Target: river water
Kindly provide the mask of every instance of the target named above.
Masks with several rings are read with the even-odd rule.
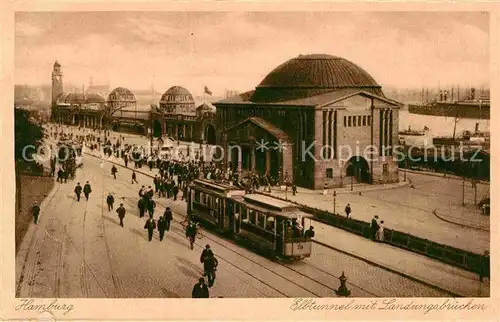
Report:
[[[426,125],[429,129],[433,137],[446,136],[452,136],[455,121],[455,117],[450,117],[426,115],[412,114],[405,110],[401,109],[399,112],[399,130],[407,130],[410,125],[412,130],[422,130]],[[463,131],[475,131],[475,123],[479,123],[479,131],[490,131],[490,119],[469,119],[463,118],[458,120],[456,126],[456,134],[457,138]]]

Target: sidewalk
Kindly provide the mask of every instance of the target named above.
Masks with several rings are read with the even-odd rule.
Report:
[[[473,273],[454,267],[426,257],[385,244],[377,243],[345,231],[315,221],[313,224],[316,232],[315,241],[327,247],[363,260],[373,265],[378,266],[399,274],[405,277],[422,282],[461,296],[468,297],[489,296],[490,292],[490,286],[486,283],[479,283],[477,275]],[[144,167],[141,169],[135,169],[136,172],[153,178],[158,171],[157,169],[150,170]],[[121,159],[113,163],[125,167]],[[346,268],[345,274],[349,276],[348,268]],[[180,206],[185,207],[184,201]],[[96,157],[94,152],[93,156]]]
[[[477,275],[473,273],[454,267],[426,257],[385,244],[375,242],[334,227],[317,222],[313,222],[314,229],[316,232],[315,241],[326,245],[337,250],[351,254],[368,262],[388,269],[410,278],[418,280],[464,297],[484,297],[490,296],[490,287],[489,283],[480,283]],[[346,267],[346,276],[349,277],[349,269]]]
[[[308,206],[345,216],[344,209],[349,202],[352,210],[351,217],[369,223],[374,215],[378,215],[380,219],[385,221],[386,227],[446,245],[480,254],[489,248],[490,239],[489,232],[489,219],[468,208],[457,205],[453,195],[456,189],[452,186],[446,187],[438,181],[433,183],[418,180],[412,180],[412,186],[403,185],[391,185],[390,189],[385,188],[362,190],[363,186],[353,191],[347,190],[338,190],[334,205],[333,190],[329,190],[327,195],[323,195],[321,191],[316,191],[303,188],[298,188],[296,195],[277,188],[272,189],[270,195]],[[436,177],[431,180],[441,180]],[[435,213],[444,216],[437,217]],[[454,220],[460,224],[453,223]]]

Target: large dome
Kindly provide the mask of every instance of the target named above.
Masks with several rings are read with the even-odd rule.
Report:
[[[173,86],[166,91],[162,96],[159,105],[161,111],[166,114],[177,114],[192,115],[196,113],[195,107],[195,103],[193,97],[190,92],[186,89],[180,86]]]
[[[160,101],[166,103],[176,102],[189,103],[194,103],[194,100],[190,92],[186,89],[180,86],[174,86],[170,88],[162,95],[162,96]]]
[[[314,54],[310,55],[301,55],[295,58],[289,60],[277,67],[268,74],[257,87],[251,101],[280,101],[313,96],[341,89],[352,88],[365,90],[378,95],[383,95],[380,85],[365,70],[353,63],[343,58],[329,55],[320,54]]]
[[[131,102],[135,103],[136,102],[136,98],[135,96],[129,89],[121,87],[117,87],[119,88],[116,88],[109,94],[108,99],[109,102]]]

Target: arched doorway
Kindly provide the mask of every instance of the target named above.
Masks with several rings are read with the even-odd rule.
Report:
[[[160,121],[156,120],[154,120],[153,123],[153,136],[156,137],[161,137],[162,135],[162,126]]]
[[[208,124],[205,128],[205,139],[207,144],[211,145],[215,145],[216,143],[216,135],[214,126],[212,124]]]
[[[346,177],[352,177],[356,182],[361,183],[361,182],[368,183],[370,182],[370,172],[369,165],[365,158],[358,156],[354,156],[348,161],[344,167]]]

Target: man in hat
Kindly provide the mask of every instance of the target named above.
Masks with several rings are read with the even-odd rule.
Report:
[[[114,198],[110,191],[109,193],[106,200],[108,207],[108,211],[111,211],[113,209],[114,199]]]
[[[152,240],[154,229],[156,229],[156,223],[153,217],[151,215],[150,217],[146,222],[144,228],[148,230],[148,240],[151,241],[153,241]]]
[[[207,245],[205,250],[202,252],[202,256],[201,259],[204,265],[204,275],[207,276],[208,282],[208,287],[212,287],[214,283],[216,277],[215,273],[218,263],[218,262],[213,253],[210,249],[210,245]],[[205,253],[205,256],[203,256],[203,253]]]
[[[191,250],[193,250],[193,246],[195,241],[197,230],[196,224],[192,221],[190,221],[190,222],[186,229],[186,236],[189,240],[190,242],[190,246]]]
[[[135,170],[133,170],[132,175],[132,183],[131,181],[132,185],[134,182],[137,183],[138,183],[137,179],[136,178],[136,174]]]
[[[82,188],[79,182],[78,182],[76,187],[75,187],[74,191],[76,195],[78,203],[80,200],[80,196],[82,192]]]
[[[38,206],[37,202],[35,202],[32,208],[32,215],[33,213],[34,223],[36,224],[38,223],[38,219],[40,211],[40,207]]]
[[[349,203],[348,203],[345,208],[345,211],[347,219],[349,219],[350,214],[351,212],[351,208]]]
[[[150,217],[154,215],[154,211],[156,207],[156,202],[152,199],[150,199],[147,204],[147,209],[150,216]]]
[[[140,197],[142,198],[145,192],[144,189],[145,191],[145,186],[143,185],[139,191],[139,197]]]
[[[115,180],[116,178],[116,173],[118,172],[116,167],[114,164],[111,169],[111,172],[114,178]]]
[[[199,282],[194,285],[192,292],[192,298],[209,298],[209,291],[207,286],[203,277],[199,277]]]
[[[158,175],[155,175],[154,180],[153,178],[153,182],[155,187],[155,192],[157,193],[159,189],[160,179],[159,181]]]
[[[120,226],[123,227],[124,227],[123,222],[123,220],[125,216],[126,211],[124,207],[123,208],[123,203],[120,203],[120,206],[116,211],[120,220]]]
[[[161,242],[163,239],[166,228],[166,222],[163,216],[160,216],[158,220],[158,228],[160,240]]]
[[[84,186],[83,191],[86,198],[87,201],[91,192],[92,192],[91,187],[89,183],[89,182],[88,180]]]
[[[170,228],[170,224],[173,219],[172,211],[171,211],[170,207],[167,207],[165,210],[164,215],[163,215],[166,225],[166,229],[168,232]]]
[[[144,217],[146,206],[146,200],[143,198],[139,198],[138,205],[139,210],[139,214],[140,218]]]
[[[371,223],[370,227],[371,237],[372,240],[375,240],[376,234],[379,228],[378,219],[379,218],[378,215],[375,215],[372,220]]]

